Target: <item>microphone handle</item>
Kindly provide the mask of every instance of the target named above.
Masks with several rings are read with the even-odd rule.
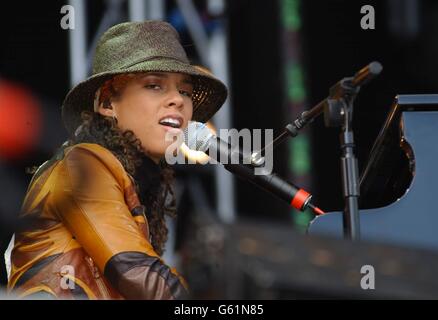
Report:
[[[253,171],[255,168],[248,165],[238,164],[224,164],[224,168],[235,174],[242,179],[250,182],[262,189],[269,192],[275,196],[286,202],[297,210],[304,211],[310,203],[312,196],[304,190],[299,188],[283,179],[273,173],[266,175],[255,175]]]
[[[306,191],[295,186],[273,173],[264,175],[255,175],[254,172],[255,167],[249,164],[245,164],[244,158],[249,162],[248,155],[244,154],[239,148],[233,148],[226,142],[217,137],[210,141],[208,148],[206,152],[209,156],[223,165],[225,169],[233,173],[242,179],[250,182],[262,189],[270,193],[284,201],[297,210],[304,211],[309,205],[315,212],[315,207],[310,202],[312,195]],[[237,159],[232,157],[237,157]]]
[[[251,164],[251,155],[243,153],[238,146],[233,148],[229,144],[223,140],[216,136],[210,140],[207,153],[210,157],[222,164],[227,163],[231,164],[235,163],[242,164]]]

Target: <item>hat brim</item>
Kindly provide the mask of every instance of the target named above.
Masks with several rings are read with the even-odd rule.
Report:
[[[227,96],[227,88],[222,82],[201,68],[187,63],[172,59],[163,58],[145,61],[136,64],[127,68],[99,73],[92,76],[80,83],[70,90],[65,99],[62,106],[62,116],[63,122],[69,134],[73,135],[76,129],[81,123],[81,112],[85,110],[93,111],[93,104],[96,91],[102,86],[104,82],[116,75],[126,73],[149,72],[173,72],[186,74],[191,76],[194,86],[192,98],[193,100],[193,113],[192,120],[202,122],[208,121],[220,108],[225,101]]]

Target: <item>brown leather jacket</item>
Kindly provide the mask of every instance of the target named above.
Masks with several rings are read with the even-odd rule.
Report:
[[[22,208],[22,215],[32,221],[26,228],[16,233],[14,246],[11,256],[11,274],[7,288],[21,298],[37,293],[42,293],[51,297],[63,299],[164,299],[185,298],[187,293],[185,282],[174,269],[170,269],[154,251],[151,245],[144,207],[140,203],[132,180],[116,157],[108,149],[96,144],[82,143],[65,149],[64,155],[46,167],[41,174],[37,172],[30,184]]]

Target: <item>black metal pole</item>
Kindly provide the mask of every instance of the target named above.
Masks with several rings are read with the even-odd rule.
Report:
[[[343,220],[344,236],[352,240],[360,240],[360,218],[358,205],[358,201],[360,193],[359,188],[359,176],[357,159],[354,153],[354,138],[353,133],[348,127],[344,127],[340,137],[342,153],[341,160],[341,165],[343,192],[345,202],[345,206],[343,214]]]

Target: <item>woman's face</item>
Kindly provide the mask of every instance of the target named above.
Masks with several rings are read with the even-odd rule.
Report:
[[[170,131],[175,133],[187,127],[188,123],[191,119],[193,110],[192,98],[193,86],[190,76],[178,73],[154,72],[150,72],[133,78],[116,97],[111,100],[111,109],[100,107],[98,112],[106,116],[117,117],[118,127],[123,130],[131,130],[141,142],[147,156],[148,156],[156,162],[165,155],[166,149],[173,141],[165,141],[166,132]]]

